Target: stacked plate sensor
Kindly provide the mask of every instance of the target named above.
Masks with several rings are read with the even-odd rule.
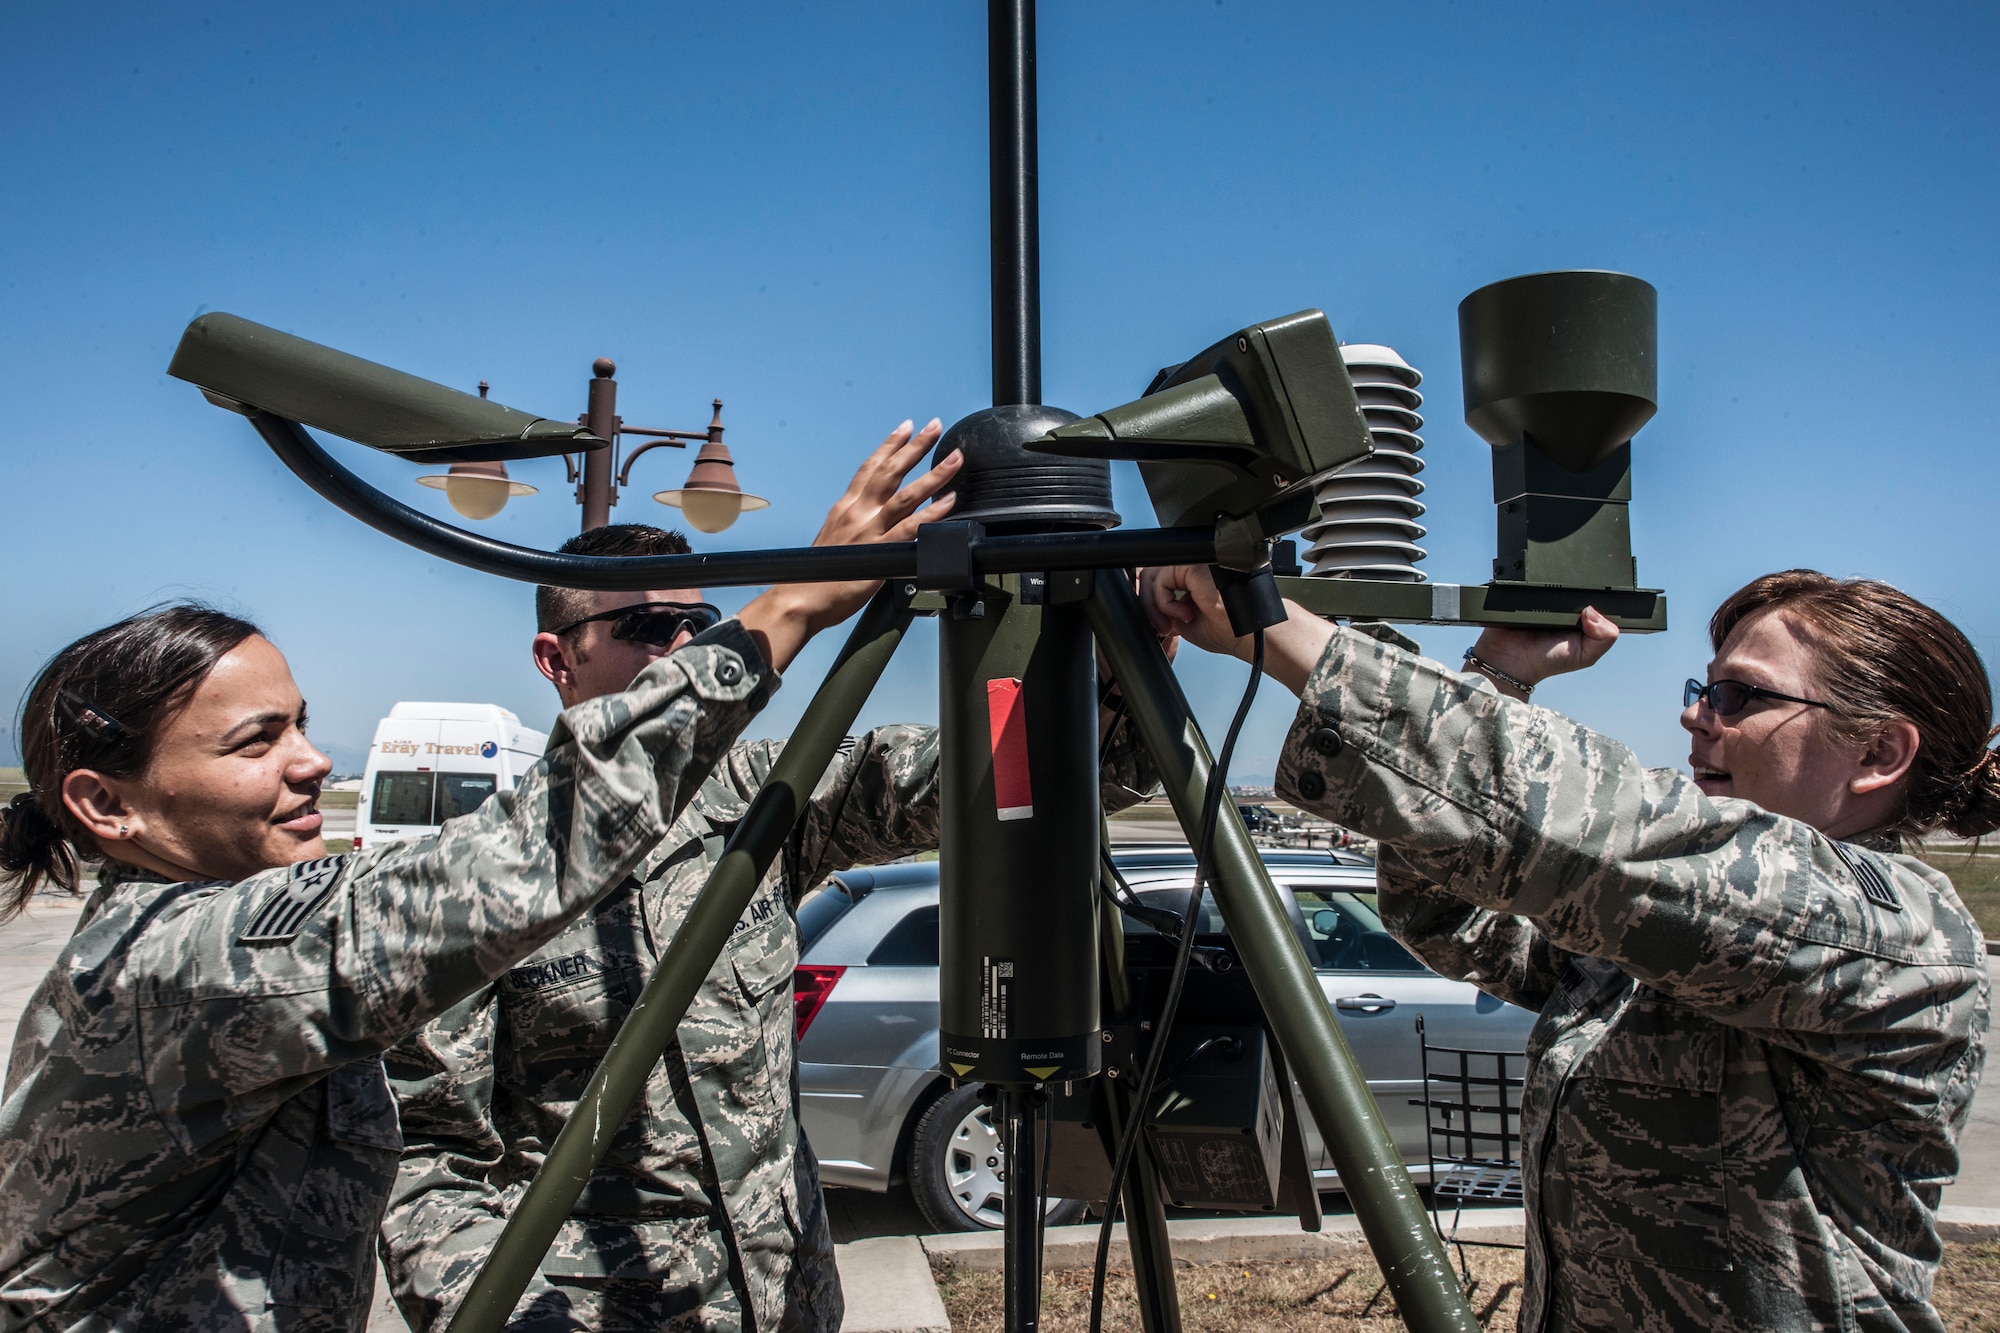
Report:
[[[1308,545],[1304,558],[1310,575],[1423,583],[1426,576],[1415,567],[1427,554],[1417,543],[1427,531],[1417,520],[1423,515],[1422,459],[1420,374],[1389,346],[1356,344],[1340,348],[1373,438],[1374,452],[1327,475],[1317,488],[1320,517],[1301,532]]]

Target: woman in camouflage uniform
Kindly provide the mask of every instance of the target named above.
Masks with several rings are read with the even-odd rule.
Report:
[[[403,1144],[380,1053],[537,950],[631,873],[677,818],[806,642],[865,603],[874,584],[779,585],[641,671],[627,690],[568,707],[555,722],[545,757],[519,784],[429,837],[327,859],[315,804],[329,762],[304,738],[305,709],[283,656],[247,622],[198,606],[174,606],[97,631],[58,653],[29,690],[20,737],[30,790],[5,809],[0,841],[4,915],[19,910],[42,881],[74,887],[79,856],[115,862],[22,1018],[0,1103],[0,1329],[362,1330],[375,1271],[373,1247]],[[916,512],[957,470],[957,455],[906,486],[899,484],[937,436],[902,430],[876,451],[828,517],[819,544],[907,540],[950,501]]]
[[[1965,636],[1937,613],[1883,584],[1794,570],[1754,581],[1715,613],[1709,681],[1687,683],[1691,775],[1642,768],[1626,748],[1525,701],[1540,679],[1597,661],[1617,631],[1593,611],[1569,634],[1487,630],[1457,674],[1380,637],[1333,626],[1297,609],[1268,635],[1267,670],[1302,698],[1281,759],[1277,785],[1301,805],[1379,839],[1382,919],[1435,969],[1541,1013],[1528,1045],[1522,1152],[1529,1226],[1523,1329],[1940,1330],[1930,1297],[1940,1250],[1934,1218],[1983,1062],[1990,996],[1981,933],[1945,876],[1904,851],[1903,838],[1941,829],[1971,837],[2000,828],[2000,785],[1988,677]],[[1146,597],[1157,626],[1244,657],[1203,569],[1149,570]]]

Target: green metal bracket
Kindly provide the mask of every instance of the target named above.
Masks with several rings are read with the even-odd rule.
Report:
[[[1584,608],[1594,607],[1625,631],[1644,634],[1667,629],[1667,598],[1659,589],[1594,588],[1498,582],[1481,585],[1395,582],[1316,577],[1279,577],[1277,581],[1282,596],[1321,616],[1409,623],[1488,625],[1522,628],[1574,628]]]

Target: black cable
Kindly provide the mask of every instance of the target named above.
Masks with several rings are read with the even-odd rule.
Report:
[[[1204,1040],[1179,1062],[1174,1069],[1161,1080],[1164,1086],[1171,1087],[1183,1072],[1198,1058],[1213,1048],[1220,1047],[1228,1059],[1240,1058],[1243,1048],[1243,1041],[1232,1035],[1219,1035]]]
[[[1169,909],[1149,905],[1140,900],[1120,872],[1107,849],[1100,848],[1101,867],[1106,873],[1099,876],[1100,893],[1113,907],[1150,927],[1160,936],[1178,938],[1183,930],[1183,917]]]
[[[1256,696],[1265,660],[1265,633],[1261,628],[1254,632],[1251,676],[1208,778],[1199,828],[1195,873],[1168,990],[1133,1102],[1133,1111],[1114,1164],[1096,1251],[1092,1290],[1090,1333],[1101,1333],[1103,1296],[1113,1224],[1120,1201],[1123,1183],[1148,1117],[1148,1106],[1163,1060],[1199,929],[1201,905],[1213,852],[1213,834],[1221,802],[1227,791],[1227,772],[1242,728]]]

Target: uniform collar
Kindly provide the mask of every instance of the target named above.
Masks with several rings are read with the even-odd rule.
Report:
[[[1885,830],[1872,830],[1841,840],[1849,845],[1876,852],[1892,855],[1899,855],[1905,852],[1904,840],[1900,834]]]
[[[712,829],[719,832],[731,830],[740,822],[748,808],[748,802],[727,786],[712,777],[702,783],[690,805],[689,813],[707,824]]]
[[[726,838],[740,822],[749,804],[724,784],[711,778],[703,782],[693,799],[646,858],[637,872],[642,880],[650,880],[659,867],[679,857],[687,847],[710,838]]]

